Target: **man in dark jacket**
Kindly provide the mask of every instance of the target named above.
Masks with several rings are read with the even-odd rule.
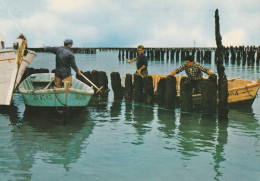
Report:
[[[144,76],[148,75],[148,69],[147,71],[148,62],[147,57],[144,53],[144,46],[140,45],[137,48],[138,54],[139,55],[135,58],[129,61],[131,64],[133,61],[137,61],[137,63],[136,63],[138,71],[141,72],[142,75]]]
[[[78,68],[75,61],[75,58],[70,48],[72,47],[73,41],[70,39],[66,39],[64,42],[64,46],[58,47],[52,47],[46,46],[48,47],[44,47],[44,49],[46,52],[50,52],[56,54],[56,63],[55,80],[55,84],[54,88],[61,88],[62,84],[62,82],[69,81],[71,87],[72,83],[71,67],[76,73],[80,74],[81,72]]]

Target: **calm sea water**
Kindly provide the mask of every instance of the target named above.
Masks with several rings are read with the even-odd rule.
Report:
[[[184,113],[179,109],[171,110],[149,105],[113,101],[113,93],[111,89],[108,99],[92,99],[88,107],[82,112],[71,114],[65,126],[61,117],[47,112],[31,112],[25,109],[22,97],[19,93],[15,93],[13,99],[14,104],[8,109],[0,111],[0,180],[129,180],[244,180],[256,181],[260,179],[260,98],[256,99],[252,107],[232,108],[229,113],[229,121],[218,120],[216,116],[197,113]],[[101,52],[97,51],[97,55],[76,54],[76,60],[79,68],[84,71],[101,70],[106,71],[109,78],[111,72],[116,71],[120,73],[122,78],[126,73],[131,73],[135,71],[129,64],[123,61],[119,61],[117,52]],[[226,72],[229,78],[240,76],[241,79],[256,80],[260,77],[260,67],[254,66],[233,65],[226,63]],[[161,61],[149,61],[149,73],[158,74],[168,74],[183,62],[163,60]],[[30,67],[37,68],[47,68],[51,70],[55,67],[54,55],[46,53],[38,53],[37,57]],[[203,64],[209,68],[216,71],[215,64]]]

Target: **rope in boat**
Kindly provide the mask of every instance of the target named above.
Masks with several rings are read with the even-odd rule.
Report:
[[[67,107],[67,105],[62,103],[59,98],[58,98],[56,94],[56,90],[54,88],[53,91],[54,89],[55,101],[55,107],[57,112],[61,114],[65,112],[64,110],[59,110],[57,105],[56,102],[56,98],[59,102],[59,103],[65,107]]]

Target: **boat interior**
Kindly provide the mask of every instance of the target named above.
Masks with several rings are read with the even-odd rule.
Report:
[[[46,90],[53,90],[54,82],[55,73],[42,73],[40,74],[33,74],[26,78],[19,86],[19,90],[26,91]],[[72,87],[70,88],[74,89],[86,91],[90,91],[91,88],[74,77],[72,79]],[[60,88],[63,89],[64,87]]]

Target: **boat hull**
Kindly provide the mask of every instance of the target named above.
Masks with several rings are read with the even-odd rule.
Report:
[[[257,95],[259,89],[260,83],[260,77],[257,81],[243,80],[231,79],[228,83],[228,105],[233,107],[234,106],[251,106],[253,103]],[[177,81],[176,83],[177,95],[177,99],[181,98],[179,92],[180,88],[180,81],[183,76],[175,76]],[[160,78],[164,78],[168,75],[151,75],[153,78],[154,83],[154,87],[158,86],[158,81],[159,83]],[[197,104],[197,105],[201,104],[201,94],[196,94],[194,95],[193,96],[193,104]]]
[[[10,105],[14,89],[16,88],[20,81],[22,76],[24,73],[26,69],[36,56],[35,52],[31,51],[25,56],[24,55],[23,60],[18,70],[17,59],[17,50],[13,50],[3,49],[5,50],[0,50],[0,65],[1,63],[0,70],[0,95],[1,93],[0,100],[0,105]]]
[[[54,80],[55,75],[52,73],[42,73],[40,74],[33,74],[26,78],[19,86],[19,90],[23,97],[24,101],[27,106],[51,108],[52,107],[83,107],[87,106],[89,102],[91,97],[94,93],[94,90],[79,80],[72,76],[72,87],[67,86],[67,88],[61,88],[55,89],[51,86]]]
[[[74,92],[73,90],[69,90],[68,94],[67,95],[67,101],[66,98],[66,91],[65,89],[61,89],[54,91],[53,89],[46,92],[47,93],[37,91],[29,93],[24,93],[23,96],[24,101],[26,105],[30,106],[39,107],[83,107],[87,106],[92,95],[93,94],[85,94]]]

